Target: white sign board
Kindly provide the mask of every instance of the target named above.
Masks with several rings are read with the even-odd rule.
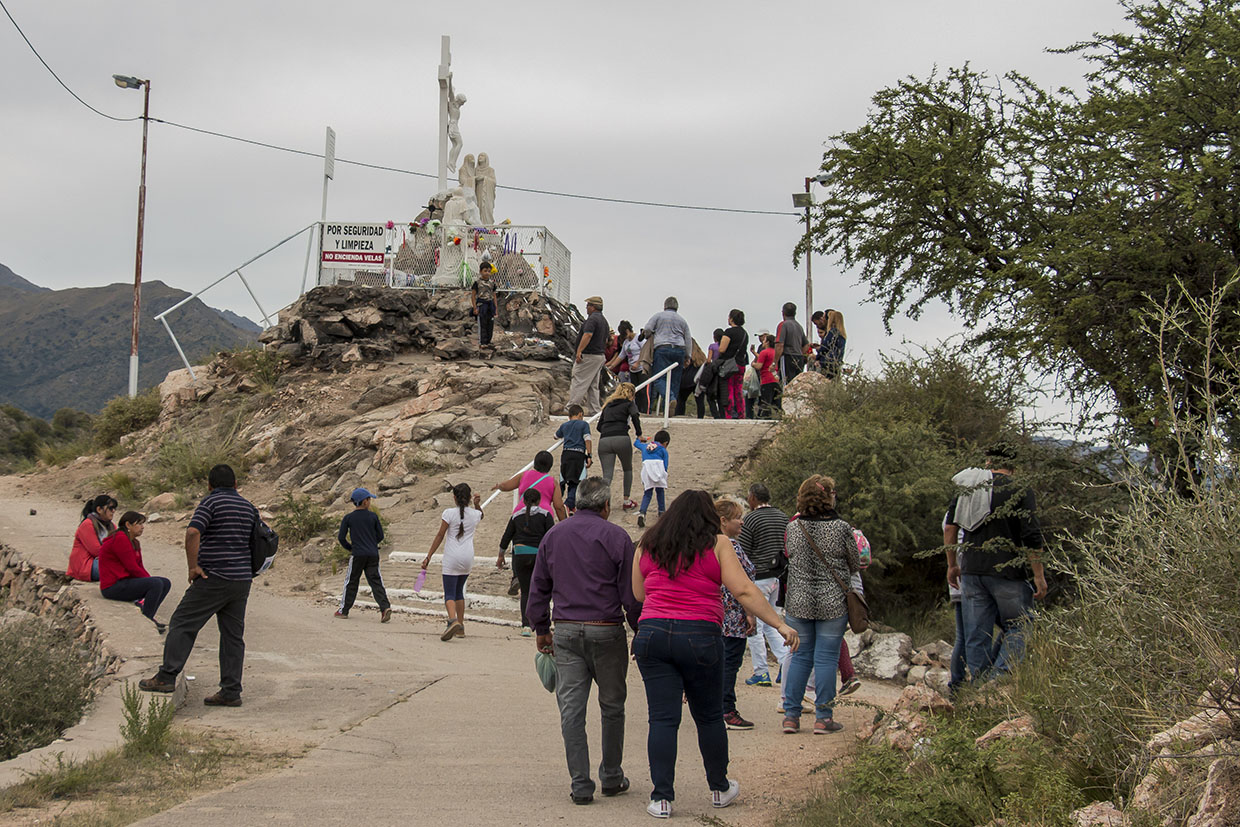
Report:
[[[351,268],[381,266],[385,264],[386,229],[384,224],[354,223],[329,223],[323,225],[321,249],[321,263],[323,267]]]
[[[329,126],[326,130],[325,152],[324,157],[325,161],[324,172],[325,177],[329,179],[334,179],[335,152],[336,134],[333,129]]]

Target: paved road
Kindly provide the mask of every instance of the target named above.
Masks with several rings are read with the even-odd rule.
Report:
[[[232,825],[262,821],[295,822],[302,826],[353,823],[392,824],[411,818],[442,819],[465,825],[574,823],[645,824],[649,782],[645,753],[645,699],[636,665],[630,668],[625,768],[634,785],[630,794],[579,808],[570,802],[555,700],[539,684],[533,670],[534,643],[509,627],[471,624],[466,639],[440,642],[441,619],[402,615],[381,626],[374,612],[357,612],[347,621],[334,620],[315,592],[293,597],[260,582],[253,593],[247,618],[244,708],[204,709],[200,699],[216,689],[217,636],[212,627],[205,628],[185,672],[195,678],[178,721],[187,726],[226,730],[265,744],[309,746],[309,751],[290,767],[203,796],[140,823],[152,825]],[[717,813],[733,824],[767,824],[776,807],[805,796],[813,783],[809,770],[845,750],[865,712],[847,708],[838,715],[849,729],[835,737],[778,734],[777,690],[741,687],[739,707],[759,728],[731,735],[732,771],[743,791],[736,806]],[[50,501],[45,485],[24,478],[0,478],[0,539],[39,563],[63,569],[80,505]],[[93,586],[78,585],[114,649],[129,659],[123,672],[137,676],[153,671],[162,646],[149,624],[125,604],[103,600]],[[677,816],[713,814],[688,714],[679,745]],[[53,747],[72,755],[115,743],[119,715],[114,684],[68,742]],[[144,539],[144,554],[150,570],[178,578],[185,568],[177,540],[183,524],[153,524]],[[886,704],[897,694],[890,686],[866,686],[859,698]],[[13,780],[21,762],[0,767],[0,786]],[[597,752],[597,710],[592,710],[589,732]],[[174,589],[166,615],[179,597],[179,583]]]

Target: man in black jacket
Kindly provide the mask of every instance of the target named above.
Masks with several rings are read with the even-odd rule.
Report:
[[[949,556],[949,583],[961,589],[965,632],[965,658],[972,680],[984,680],[1010,671],[1024,654],[1023,624],[1032,612],[1034,599],[1044,599],[1048,590],[1041,557],[1043,539],[1036,513],[1036,500],[1032,490],[1015,483],[1012,477],[1013,452],[1010,446],[1001,443],[990,450],[987,463],[993,475],[990,485],[979,485],[970,491],[962,491],[949,505],[944,536],[949,546],[959,542],[962,547]],[[997,655],[991,660],[993,635],[996,622],[1004,634]],[[965,517],[969,511],[978,516]]]

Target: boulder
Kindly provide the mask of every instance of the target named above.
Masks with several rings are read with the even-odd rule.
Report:
[[[1215,760],[1209,767],[1206,783],[1196,812],[1186,823],[1187,827],[1222,827],[1240,824],[1240,760],[1233,755]]]
[[[1070,818],[1074,827],[1129,827],[1131,821],[1110,802],[1096,802],[1071,813]]]
[[[913,685],[905,688],[893,707],[893,712],[904,711],[942,713],[951,713],[954,709],[953,703],[925,685]]]
[[[147,513],[163,511],[169,510],[175,507],[177,500],[177,494],[170,492],[164,492],[149,499],[145,504],[144,509]]]
[[[1199,747],[1223,737],[1233,730],[1234,722],[1222,709],[1215,708],[1204,710],[1185,720],[1176,723],[1167,729],[1154,735],[1145,746],[1148,752],[1156,754],[1165,748],[1176,744],[1192,747]]]
[[[906,676],[911,665],[912,639],[905,633],[876,633],[860,653],[853,657],[854,666],[858,674],[881,680],[900,680]],[[870,630],[861,637],[862,643]]]
[[[982,735],[975,739],[975,745],[980,749],[1002,739],[1015,738],[1032,738],[1037,736],[1032,716],[1025,715],[1001,722]]]
[[[817,410],[812,401],[813,397],[822,386],[829,382],[822,374],[810,371],[805,371],[795,377],[788,383],[783,392],[782,401],[783,412],[785,416],[795,419],[811,415]]]
[[[907,684],[912,685],[924,682],[926,676],[928,671],[928,666],[923,664],[917,664],[910,667],[905,679]]]

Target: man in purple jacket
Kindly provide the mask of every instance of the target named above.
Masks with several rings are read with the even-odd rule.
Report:
[[[622,771],[627,670],[629,653],[624,621],[636,631],[642,605],[633,597],[631,575],[635,546],[625,530],[610,523],[610,486],[600,477],[590,477],[578,485],[575,515],[551,528],[539,545],[527,606],[527,617],[535,632],[538,651],[554,655],[557,669],[556,693],[571,784],[570,799],[581,806],[592,802],[595,784],[590,777],[590,760],[584,720],[592,682],[597,683],[602,722],[602,761],[599,771],[602,795],[613,796],[628,791],[630,783]]]

